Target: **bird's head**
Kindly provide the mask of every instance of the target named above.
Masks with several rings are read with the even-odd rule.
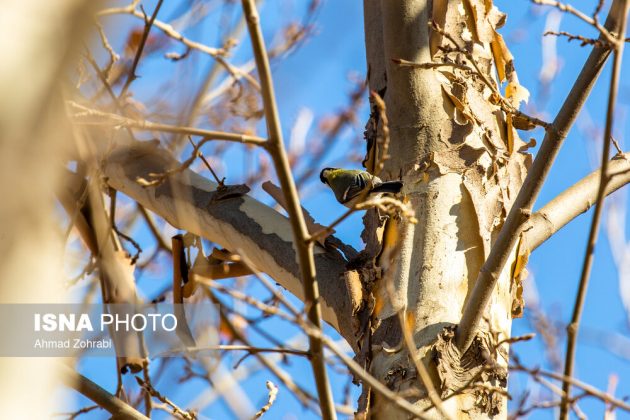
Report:
[[[329,184],[328,179],[329,181],[328,176],[334,171],[338,169],[336,168],[324,168],[320,173],[320,178],[321,182],[325,184]]]

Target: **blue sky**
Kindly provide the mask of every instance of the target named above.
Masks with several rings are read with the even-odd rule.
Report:
[[[286,138],[301,109],[308,108],[317,116],[332,113],[346,105],[352,84],[347,77],[352,74],[366,75],[361,1],[324,1],[316,22],[316,35],[310,38],[303,47],[283,61],[274,62],[273,72],[281,117]],[[630,365],[627,358],[611,353],[609,340],[630,339],[627,318],[619,297],[617,273],[604,234],[600,236],[582,323],[587,334],[582,334],[578,350],[576,371],[579,378],[601,389],[606,389],[611,373],[620,376],[616,395],[630,395]],[[501,31],[513,54],[521,83],[532,92],[529,112],[536,108],[548,121],[555,115],[588,54],[589,48],[561,39],[556,42],[560,64],[559,73],[550,86],[543,104],[538,77],[542,65],[541,38],[552,8],[533,8],[528,1],[497,0],[495,5],[508,14],[507,24]],[[537,250],[530,259],[528,268],[534,279],[540,308],[549,314],[553,322],[566,323],[570,316],[579,277],[592,210],[574,221]],[[538,208],[592,170],[590,154],[600,149],[601,139],[575,127],[569,135],[537,203]],[[344,210],[321,187],[315,178],[304,205],[321,224],[335,219]],[[603,129],[610,68],[607,65],[578,122],[583,127],[590,119]],[[297,0],[291,2],[266,1],[261,10],[264,33],[268,38],[274,25],[287,21],[287,16],[298,16],[305,3]],[[143,76],[133,84],[139,95],[151,95],[164,71],[173,71],[177,65],[156,57],[142,63],[139,73]],[[185,77],[177,78],[172,84],[173,101],[187,100],[186,92],[199,78],[207,64],[206,58],[193,53],[185,67]],[[302,409],[298,402],[282,389],[268,418],[317,418],[310,411]],[[90,359],[81,364],[82,371],[110,390],[114,387],[113,360]],[[628,112],[630,85],[622,79],[615,134],[622,145],[627,144]],[[242,384],[253,405],[260,406],[266,398],[265,380],[272,379],[269,374],[262,372],[253,375]],[[513,347],[528,366],[545,365],[540,341],[536,339]],[[355,215],[336,229],[338,236],[348,243],[360,248],[361,215]],[[169,396],[184,405],[205,385],[198,380],[186,385],[166,386]],[[294,357],[290,366],[284,368],[309,390],[314,391],[309,363]],[[593,36],[595,32],[571,16],[562,15],[559,29]],[[140,280],[140,287],[149,295],[168,279],[158,273],[146,273]],[[194,27],[186,33],[190,38],[212,43],[217,37],[217,27]],[[291,338],[296,331],[271,319],[262,325],[279,338]],[[237,164],[225,166],[225,173],[236,178],[241,169],[242,151],[236,149],[226,156]],[[360,127],[344,132],[344,145],[353,145],[350,140],[363,134],[361,126],[368,117],[365,105],[359,113]],[[203,414],[209,418],[229,418],[231,414],[224,402],[218,402]],[[602,417],[602,403],[586,399],[579,405],[588,416]],[[513,389],[536,388],[524,376],[515,375],[510,379]],[[514,321],[513,335],[531,332],[532,327],[526,318]],[[334,392],[339,400],[346,383],[344,376],[333,375]],[[236,52],[234,62],[241,63],[249,56],[249,46],[246,40]],[[540,145],[543,133],[539,130],[521,134],[524,139],[534,136]],[[530,418],[552,418],[552,412],[539,411],[532,414]],[[339,145],[330,155],[330,161],[348,151]],[[591,1],[580,7],[589,14],[596,3]],[[77,400],[76,395],[68,391],[60,391],[65,399]],[[158,18],[167,19],[172,10],[165,6]],[[124,40],[112,33],[112,43],[120,45]],[[249,292],[258,293],[262,290],[253,282]],[[101,414],[89,414],[86,418],[100,418]],[[560,337],[560,351],[564,352],[564,343]],[[630,235],[626,222],[626,237]]]

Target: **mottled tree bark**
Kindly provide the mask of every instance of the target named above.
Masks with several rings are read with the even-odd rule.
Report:
[[[398,222],[399,240],[395,245],[379,239],[378,235],[371,235],[368,248],[381,253],[375,263],[386,269],[373,292],[378,302],[372,316],[371,372],[392,389],[402,391],[413,389],[425,390],[405,346],[401,344],[399,313],[404,313],[418,349],[439,393],[443,398],[464,384],[484,363],[480,350],[489,351],[497,365],[484,376],[487,385],[506,387],[507,344],[494,349],[494,343],[510,336],[512,298],[510,264],[503,270],[493,301],[487,309],[484,330],[463,360],[452,344],[452,328],[459,322],[465,300],[524,177],[529,159],[508,116],[508,105],[517,107],[522,90],[514,74],[503,74],[510,71],[511,58],[495,29],[502,23],[502,15],[483,1],[414,0],[396,1],[365,0],[364,4],[367,58],[370,89],[384,97],[390,133],[389,158],[380,177],[387,179],[403,178],[405,184],[404,193],[414,207],[419,223],[414,225],[403,220]],[[445,402],[445,410],[456,418],[506,415],[506,400],[500,394],[478,389],[468,391]],[[496,92],[476,73],[480,73],[499,90],[494,74],[497,67],[512,87],[514,95],[507,93],[503,107],[492,95]],[[372,412],[382,418],[394,418],[403,415],[376,395]],[[397,246],[390,261],[383,261],[386,247]],[[420,407],[432,405],[426,396],[413,398]],[[426,414],[440,418],[440,414],[433,408]],[[380,142],[376,140],[370,143],[376,148]],[[374,230],[369,222],[365,229]],[[439,25],[432,29],[431,21]]]

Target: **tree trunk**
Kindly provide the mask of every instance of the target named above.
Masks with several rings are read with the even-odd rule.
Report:
[[[527,92],[518,84],[509,52],[495,29],[503,22],[503,16],[487,1],[405,0],[395,1],[365,0],[365,26],[369,87],[385,99],[389,133],[389,157],[380,176],[385,179],[403,178],[405,192],[416,212],[417,224],[392,219],[399,236],[395,249],[379,235],[369,236],[368,247],[384,275],[373,292],[376,300],[372,315],[371,372],[391,389],[401,392],[417,389],[410,399],[423,408],[432,406],[401,333],[401,318],[407,320],[416,347],[438,393],[443,399],[463,386],[477,374],[484,385],[506,389],[508,345],[495,345],[510,336],[513,295],[511,263],[502,271],[493,300],[487,309],[483,330],[462,358],[452,342],[454,327],[461,318],[464,302],[526,174],[530,156],[522,152],[526,146],[518,138],[508,111],[515,108]],[[443,402],[444,410],[455,418],[506,417],[506,397],[478,386]],[[373,414],[387,419],[407,416],[374,394]],[[383,147],[382,123],[374,106],[370,124],[380,127],[374,139],[367,130],[368,147]],[[506,98],[497,99],[496,71],[500,81],[507,80]],[[444,415],[432,407],[426,414],[439,419]],[[366,217],[366,230],[374,231],[373,218]],[[486,369],[487,354],[497,364]],[[378,158],[384,151],[367,151]]]

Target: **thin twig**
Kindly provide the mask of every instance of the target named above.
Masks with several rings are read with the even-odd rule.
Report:
[[[114,225],[112,227],[115,233],[121,238],[125,240],[131,244],[136,250],[136,252],[134,255],[130,255],[130,265],[134,265],[138,259],[142,251],[142,249],[139,244],[138,242],[128,235],[127,235],[122,232]]]
[[[211,173],[216,182],[220,188],[225,185],[224,184],[225,178],[219,179],[219,178],[212,168],[210,164],[205,157],[198,147],[195,143],[189,135],[188,139],[192,146],[193,146],[194,150],[197,150],[197,155],[203,162]]]
[[[256,90],[260,90],[260,86],[254,77],[231,64],[222,56],[226,53],[223,49],[213,48],[207,46],[201,43],[190,40],[173,28],[173,26],[156,19],[152,24],[159,29],[167,36],[180,42],[189,48],[197,50],[211,56],[231,74],[235,79],[242,78],[246,79]],[[144,20],[144,14],[134,8],[136,7],[130,4],[130,6],[118,8],[111,8],[103,10],[96,15],[101,16],[105,16],[115,14],[128,14]]]
[[[305,324],[301,325],[310,337],[312,335],[320,337],[322,341],[348,368],[351,372],[372,388],[373,391],[377,393],[402,410],[409,414],[414,418],[423,419],[428,418],[420,409],[396,393],[389,389],[377,379],[369,373],[354,360],[338,348],[332,340],[322,334],[320,330],[315,329]]]
[[[259,22],[259,17],[254,0],[243,0],[242,3],[261,84],[265,116],[268,131],[269,141],[267,148],[273,159],[277,173],[287,204],[287,210],[295,239],[305,298],[305,306],[308,310],[308,318],[315,328],[321,330],[321,307],[313,253],[313,243],[307,241],[309,234],[301,208],[297,191],[284,145],[269,63],[269,58],[267,54],[262,33]],[[320,401],[321,412],[323,419],[336,419],[336,414],[326,368],[321,339],[310,336],[309,339],[312,367]]]
[[[172,253],[171,245],[167,243],[167,242],[159,231],[151,214],[147,211],[145,207],[138,203],[137,202],[137,207],[154,237],[158,245],[158,249],[161,249],[169,253]]]
[[[120,58],[120,57],[113,49],[111,45],[108,40],[103,27],[98,21],[95,21],[95,24],[99,33],[100,38],[104,49],[109,53],[110,59],[107,65],[103,71],[105,78],[109,77],[110,72],[112,67]]]
[[[382,214],[389,214],[391,215],[396,213],[405,218],[412,224],[416,224],[418,221],[415,217],[415,213],[410,205],[392,197],[384,196],[375,196],[365,199],[369,194],[369,190],[365,190],[359,198],[358,203],[344,213],[326,227],[314,233],[307,238],[307,241],[314,242],[321,238],[326,236],[333,232],[335,227],[346,219],[355,212],[372,208],[376,208],[383,212]]]
[[[630,404],[622,400],[615,398],[607,393],[600,390],[593,386],[578,380],[572,377],[567,377],[559,373],[547,371],[536,368],[528,368],[522,365],[517,360],[509,367],[510,371],[522,371],[527,373],[534,378],[542,376],[556,380],[561,382],[568,381],[574,386],[581,389],[588,394],[610,405],[630,412]],[[562,396],[562,391],[558,390],[560,393]]]
[[[578,291],[573,310],[571,322],[567,328],[567,342],[564,373],[565,379],[573,376],[578,331],[594,258],[594,253],[598,235],[605,197],[605,190],[610,178],[608,171],[609,158],[614,117],[624,46],[623,40],[625,36],[627,20],[628,7],[627,0],[622,0],[621,23],[619,33],[619,40],[615,45],[611,80],[610,84],[603,144],[602,160],[599,185],[595,207],[595,212],[592,220],[579,283]],[[560,413],[560,419],[564,420],[568,419],[571,383],[566,379],[563,383],[564,398]]]
[[[566,37],[569,42],[576,40],[580,41],[580,46],[593,45],[604,48],[610,48],[610,44],[607,43],[599,39],[589,38],[583,36],[578,34],[572,34],[568,32],[564,31],[558,31],[560,32],[552,31],[547,31],[542,35],[546,36],[550,35],[560,37]]]
[[[145,390],[144,390],[145,412],[146,416],[150,418],[151,416],[151,412],[153,407],[153,403],[151,398],[151,394]],[[148,364],[144,364],[143,369],[144,381],[149,384],[151,384],[151,381]]]
[[[324,335],[320,329],[315,328],[309,321],[305,320],[300,316],[291,316],[275,307],[268,305],[253,298],[244,293],[232,290],[225,287],[216,282],[203,280],[202,282],[209,286],[229,295],[234,298],[243,301],[252,306],[265,313],[276,315],[290,322],[297,324],[309,337],[313,336],[319,338],[325,346],[329,348],[348,368],[352,372],[365,383],[372,387],[373,391],[377,393],[390,402],[411,415],[415,418],[423,419],[427,416],[419,409],[399,395],[391,391],[350,357],[343,352],[332,340]],[[233,332],[240,335],[237,336],[238,340],[247,343],[242,335],[234,328]],[[203,288],[211,297],[212,295],[210,288]],[[224,311],[221,306],[218,311]],[[215,297],[213,302],[217,302]],[[260,357],[260,355],[254,354],[256,356]]]
[[[154,23],[158,13],[162,5],[163,0],[159,0],[150,19],[147,19],[146,15],[143,10],[145,25],[141,39],[132,64],[130,69],[125,83],[123,87],[119,96],[120,98],[124,98],[131,84],[137,77],[135,73],[143,52],[146,43],[151,29]]]
[[[181,122],[185,125],[189,126],[194,124],[199,114],[208,90],[214,83],[217,78],[221,73],[222,66],[221,66],[215,61],[211,67],[207,72],[203,80],[196,91],[195,96],[190,106],[183,110],[179,117]],[[225,41],[239,39],[245,27],[245,20],[241,17],[236,25],[231,28],[229,33],[221,38]],[[176,146],[180,144],[180,136],[175,136],[172,143]],[[235,83],[239,83],[238,78]]]
[[[195,420],[197,417],[195,413],[188,410],[184,410],[179,407],[167,397],[157,391],[149,382],[144,380],[138,376],[135,376],[137,383],[148,393],[152,396],[165,404],[170,407],[170,411],[173,416],[179,417],[185,420]]]
[[[276,348],[254,347],[246,345],[214,345],[216,346],[193,347],[186,347],[186,348],[169,351],[158,354],[156,357],[162,357],[182,353],[200,353],[212,351],[245,351],[250,354],[263,353],[279,353],[309,357],[309,353],[307,351],[284,348]]]
[[[274,363],[270,361],[260,353],[254,353],[253,356],[264,366],[275,375],[278,380],[283,383],[300,402],[305,406],[312,408],[311,402],[316,401],[316,399],[313,395],[296,384],[290,376],[283,371]],[[212,302],[218,305],[219,314],[223,323],[229,330],[231,335],[237,340],[243,343],[245,346],[252,347],[249,341],[239,330],[233,323],[227,315],[223,306],[215,296],[210,288],[204,286],[203,290]]]
[[[321,229],[311,235],[307,238],[308,241],[313,243],[320,239],[320,238],[325,237],[334,232],[334,228],[354,213],[360,209],[356,205],[346,211],[329,225],[323,229]]]
[[[415,344],[411,331],[404,313],[404,309],[398,311],[398,316],[405,344],[413,362],[419,377],[427,392],[430,401],[437,410],[442,418],[451,419],[451,415],[446,410],[439,395],[436,390],[433,384],[432,379],[427,369],[423,363]],[[389,294],[393,294],[393,285],[389,281],[387,286]]]
[[[278,387],[270,381],[266,381],[266,386],[268,390],[268,400],[266,404],[255,414],[253,418],[257,419],[263,416],[271,407],[275,401],[278,393]]]
[[[125,115],[126,113],[124,106],[121,104],[119,99],[114,92],[110,83],[108,82],[107,77],[100,68],[92,56],[89,50],[88,51],[86,47],[85,57],[93,68],[108,94],[111,98],[116,108],[120,114]],[[126,128],[130,138],[134,139],[133,133],[129,127]]]
[[[221,140],[261,146],[265,144],[266,140],[260,137],[243,134],[231,133],[201,129],[193,127],[186,127],[157,123],[146,120],[136,120],[128,118],[115,114],[104,112],[84,106],[73,101],[68,101],[69,104],[82,112],[74,117],[100,117],[108,119],[117,126],[133,128],[150,131],[155,131],[184,134],[183,135],[199,136],[204,138],[201,143],[196,146],[199,147],[204,143],[211,140]],[[103,122],[89,122],[81,122],[87,124],[102,124]]]
[[[553,0],[531,0],[534,4],[553,6],[559,10],[573,15],[596,28],[600,33],[600,37],[606,40],[610,44],[615,44],[616,41],[612,34],[614,31],[601,25],[596,17],[591,18],[584,13],[576,9],[572,5]],[[595,17],[601,8],[598,4],[595,15]]]

